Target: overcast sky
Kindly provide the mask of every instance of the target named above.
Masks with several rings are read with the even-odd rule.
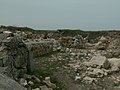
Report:
[[[90,30],[109,29],[120,29],[120,0],[0,0],[0,25],[6,25],[25,26],[30,27],[36,29],[55,29],[62,28],[77,29]]]

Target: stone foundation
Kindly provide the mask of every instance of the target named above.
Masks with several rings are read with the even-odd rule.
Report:
[[[53,51],[53,42],[51,41],[40,41],[38,42],[30,42],[26,43],[27,47],[28,47],[29,51],[33,52],[33,57],[38,57],[49,53]]]
[[[6,68],[3,72],[3,74],[5,74],[10,77],[14,79],[16,79],[22,75],[22,74],[26,73],[27,69],[26,70],[27,62],[28,52],[26,46],[22,41],[23,40],[16,38],[18,37],[9,37],[11,38],[7,38],[3,40],[2,39],[2,43],[0,47],[1,48],[0,53],[2,53],[0,57],[1,57],[0,62],[1,69],[2,68],[6,67]]]

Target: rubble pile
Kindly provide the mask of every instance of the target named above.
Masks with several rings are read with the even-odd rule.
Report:
[[[73,48],[80,48],[78,49],[83,48],[85,48],[85,42],[84,38],[80,35],[73,37],[61,37],[59,41],[61,45],[66,47]]]
[[[53,49],[53,43],[52,41],[48,41],[34,42],[34,43],[32,42],[32,46],[27,46],[27,44],[23,42],[26,42],[21,40],[23,39],[16,35],[11,36],[12,32],[8,31],[5,32],[0,34],[1,39],[0,46],[0,73],[2,77],[1,77],[1,82],[5,82],[5,85],[4,83],[0,84],[3,85],[0,87],[2,90],[7,90],[9,88],[11,90],[13,90],[12,85],[15,84],[14,90],[15,89],[18,87],[18,89],[16,90],[34,90],[35,87],[39,85],[38,90],[44,90],[44,88],[48,89],[49,90],[49,87],[52,90],[52,88],[56,88],[56,85],[50,82],[50,78],[49,76],[49,81],[46,77],[44,81],[41,81],[40,79],[33,75],[26,75],[27,72],[28,56],[29,58],[28,53],[30,48],[34,55],[34,57],[38,57],[44,54],[50,53]],[[8,78],[13,78],[7,80],[3,78],[3,77]],[[22,35],[20,33],[20,31],[18,35]],[[11,82],[11,83],[9,86],[8,83]],[[18,81],[19,83],[19,84],[17,83]],[[31,42],[29,42],[30,43],[31,45]],[[40,86],[43,85],[45,86]],[[10,86],[11,84],[11,88]],[[20,84],[22,85],[19,85]],[[5,88],[6,86],[6,89]]]
[[[22,40],[18,38],[13,36],[12,33],[12,32],[7,31],[5,32],[4,30],[4,32],[0,34],[0,38],[1,36],[0,41],[0,89],[3,90],[9,90],[7,89],[11,90],[15,89],[20,90],[26,90],[25,88],[20,85],[15,81],[13,80],[18,80],[18,78],[25,74],[27,71],[27,67],[26,69],[27,63],[27,49],[25,45],[22,41]]]
[[[63,38],[62,33],[61,35],[62,31],[58,32],[42,33],[42,32],[38,34],[32,31],[22,31],[18,30],[14,31],[13,30],[11,31],[7,29],[5,29],[0,30],[0,79],[1,77],[0,84],[1,84],[0,89],[7,87],[7,89],[3,89],[3,90],[7,90],[9,88],[13,87],[13,83],[15,85],[14,89],[18,88],[18,90],[60,90],[59,86],[55,83],[53,83],[51,78],[52,74],[54,76],[67,87],[67,90],[120,90],[120,76],[119,78],[120,70],[120,38],[119,33],[109,32],[106,33],[106,36],[98,33],[99,36],[97,38],[97,35],[91,40],[89,41],[95,40],[97,40],[92,42],[92,43],[87,40],[86,36],[84,36],[84,32],[82,32],[82,35],[78,34],[79,35],[74,35],[68,36],[66,32]],[[33,68],[31,64],[35,64],[35,68],[37,68],[38,72],[28,72],[28,67]],[[50,73],[49,75],[41,76],[45,74],[41,72]],[[85,32],[86,34],[85,35],[91,35],[89,34],[93,32]],[[7,84],[11,82],[10,86]],[[98,32],[94,33],[92,34],[97,34],[97,33]],[[38,73],[38,75],[34,74]],[[50,53],[53,52],[55,53]],[[59,75],[62,74],[64,75]]]
[[[106,50],[106,57],[109,58],[118,58],[120,54],[119,49],[120,51],[120,38],[119,33],[113,33],[115,32],[109,34],[109,35],[105,37],[101,36],[100,41],[99,39],[98,43],[95,44],[96,49],[99,50]]]
[[[2,40],[1,49],[0,54],[1,52],[1,58],[0,60],[1,64],[0,62],[1,67],[5,67],[6,69],[4,72],[5,74],[12,78],[17,79],[17,77],[18,77],[26,72],[27,58],[27,50],[25,45],[21,40],[16,38],[17,37],[12,37]]]
[[[29,90],[52,90],[56,88],[56,85],[53,83],[51,83],[50,77],[45,77],[44,79],[41,75],[39,78],[34,75],[23,74],[25,75],[17,81],[21,84],[21,85]]]
[[[99,50],[106,50],[109,42],[109,39],[105,37],[102,36],[99,41],[95,44],[96,49]]]
[[[80,49],[64,47],[61,47],[60,49],[60,53],[56,56],[52,55],[52,58],[49,58],[49,61],[52,62],[57,62],[61,61],[61,63],[63,62],[67,62],[61,66],[57,67],[56,67],[58,71],[60,67],[68,71],[67,73],[69,73],[73,80],[74,77],[74,81],[79,81],[86,84],[87,85],[95,84],[96,89],[94,90],[97,90],[98,86],[94,83],[98,83],[103,82],[100,80],[103,80],[107,78],[114,77],[114,73],[118,73],[120,70],[120,58],[109,58],[105,56],[109,53],[108,52],[105,47],[105,49],[98,49],[94,48],[88,49]],[[118,82],[115,77],[113,84],[112,82],[112,85],[113,85],[117,83],[118,86],[110,86],[112,89],[110,90],[116,90],[116,87],[119,88],[120,84],[118,79]],[[108,79],[107,81],[104,82],[108,82]],[[106,44],[109,45],[109,43]],[[102,88],[105,86],[101,87]],[[108,88],[110,87],[105,87]],[[84,90],[86,90],[85,88]],[[92,90],[91,88],[90,90]],[[100,90],[102,90],[101,88]]]
[[[116,57],[120,57],[120,37],[112,39],[111,40],[111,41],[108,46],[107,49],[108,54],[107,57],[109,58],[111,58],[114,57],[112,58]]]

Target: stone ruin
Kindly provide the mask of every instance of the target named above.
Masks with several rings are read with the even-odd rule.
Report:
[[[20,78],[24,77],[24,75],[28,72],[33,72],[34,68],[33,61],[33,59],[42,55],[49,53],[53,51],[53,45],[52,41],[33,42],[25,43],[23,42],[21,38],[14,36],[10,37],[7,31],[7,34],[1,33],[0,36],[0,77],[1,79],[0,84],[5,86],[0,86],[0,90],[6,90],[9,88],[8,83],[9,82],[11,82],[10,86],[13,87],[12,84],[13,82],[16,86],[13,89],[15,90],[24,90],[26,89],[21,86],[16,82],[14,81],[19,81],[19,79],[21,80]],[[11,88],[8,90],[13,90],[11,89],[13,88]],[[4,88],[6,87],[7,89]],[[16,89],[17,88],[19,89]]]
[[[25,74],[28,72],[33,72],[34,68],[33,59],[52,52],[58,50],[59,52],[58,56],[56,56],[52,55],[49,59],[49,61],[54,62],[54,61],[59,62],[63,60],[64,61],[69,60],[66,64],[62,66],[66,71],[68,70],[75,82],[76,83],[79,81],[86,84],[85,88],[88,85],[96,85],[97,88],[97,83],[101,80],[108,77],[112,77],[114,78],[114,82],[113,83],[120,85],[120,81],[119,76],[114,77],[114,72],[115,74],[120,71],[120,39],[119,35],[113,36],[115,37],[109,36],[100,36],[97,43],[88,43],[88,41],[86,45],[86,41],[82,36],[78,36],[70,37],[71,36],[62,37],[58,40],[46,39],[47,40],[42,39],[42,41],[39,37],[33,39],[31,35],[32,35],[32,32],[29,36],[29,40],[26,34],[21,32],[17,33],[17,36],[14,36],[12,32],[7,31],[5,32],[0,34],[0,80],[1,78],[0,84],[3,85],[8,84],[8,82],[16,83],[14,84],[18,87],[19,87],[18,83],[17,83],[13,81],[15,80],[19,81],[20,84],[25,87],[25,86],[29,84],[31,85],[35,84],[33,83],[31,78],[34,78],[39,84],[40,80],[37,77],[28,75]],[[41,86],[37,89],[40,90],[39,88],[46,88],[46,90],[53,85],[55,88],[56,86],[52,83],[50,81],[50,77],[46,77],[43,81],[46,85],[45,86]],[[60,73],[60,67],[57,67],[57,69]],[[22,86],[21,89],[17,89],[20,90],[25,90]],[[102,87],[103,88],[99,90],[107,90]],[[9,79],[10,76],[13,80]],[[26,80],[29,78],[31,80]],[[0,85],[0,90],[1,90],[1,86]],[[8,76],[9,77],[4,76],[4,75]],[[37,35],[34,36],[37,37]],[[1,83],[4,82],[6,83]],[[8,85],[7,86],[9,89]],[[82,89],[85,90],[87,89]]]
[[[21,40],[16,37],[7,37],[10,35],[2,33],[0,35],[0,90],[26,90],[25,88],[20,85],[15,81],[13,80],[18,80],[18,78],[22,76],[27,72],[27,67],[26,69],[27,63],[27,56],[28,54],[26,46],[22,41],[23,40]]]
[[[1,52],[0,66],[4,68],[6,68],[5,72],[3,73],[10,77],[14,79],[18,79],[16,78],[23,74],[27,71],[26,68],[27,64],[27,60],[28,52],[26,46],[22,41],[22,40],[16,38],[18,37],[9,37],[11,38],[2,40],[1,45],[1,49],[0,54]]]
[[[33,41],[25,43],[28,49],[28,50],[33,52],[33,57],[37,57],[41,56],[45,54],[47,54],[53,51],[53,42],[51,41],[44,41],[46,40],[37,42]]]

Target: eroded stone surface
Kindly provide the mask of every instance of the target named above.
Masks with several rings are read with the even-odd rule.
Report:
[[[0,74],[0,90],[28,90],[26,89],[19,84],[15,81],[8,77],[4,75]]]

